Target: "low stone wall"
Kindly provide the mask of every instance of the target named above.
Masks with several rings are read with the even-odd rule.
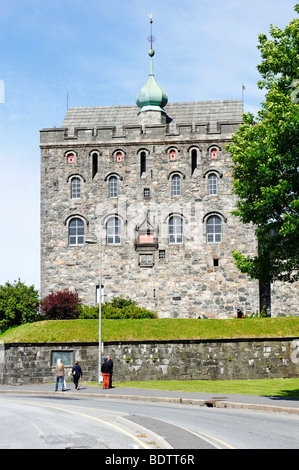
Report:
[[[147,380],[214,380],[284,378],[299,377],[299,338],[293,338],[226,340],[161,341],[125,342],[109,342],[104,344],[102,356],[110,354],[114,361],[114,381]],[[98,373],[98,343],[34,343],[30,344],[20,343],[1,343],[0,348],[0,384],[23,384],[52,382],[55,378],[55,366],[58,357],[62,358],[66,369],[66,379],[71,380],[69,373],[75,360],[79,361],[86,381],[97,381]]]

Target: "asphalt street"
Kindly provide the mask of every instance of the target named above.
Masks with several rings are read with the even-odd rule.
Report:
[[[71,383],[67,383],[67,391],[61,392],[61,383],[58,392],[53,391],[55,387],[54,383],[46,383],[44,384],[12,385],[0,385],[0,393],[18,393],[30,395],[44,395],[61,394],[90,397],[101,396],[101,398],[110,398],[133,400],[140,400],[154,402],[161,402],[191,404],[210,407],[246,409],[257,410],[267,412],[283,412],[285,413],[299,415],[299,399],[274,397],[268,396],[245,395],[201,393],[181,392],[160,390],[140,389],[120,387],[116,387],[111,389],[104,389],[99,386],[80,385],[80,390],[74,390],[74,385]]]

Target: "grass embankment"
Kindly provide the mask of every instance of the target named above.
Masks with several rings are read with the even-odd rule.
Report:
[[[299,336],[299,317],[278,317],[276,318],[221,319],[208,320],[186,319],[110,320],[102,320],[102,341],[132,341],[152,340],[213,339],[238,338],[268,337],[270,338]],[[5,332],[0,338],[4,342],[25,342],[29,343],[42,342],[98,342],[98,332],[99,324],[98,320],[81,320],[45,321],[25,324]]]
[[[133,320],[102,320],[102,341],[147,340],[200,339],[248,338],[257,337],[299,337],[299,317],[284,317],[280,318],[264,318],[217,320],[167,319]],[[224,394],[247,394],[289,398],[299,397],[299,379],[271,379],[267,380],[195,381],[163,381],[114,383],[115,387],[129,387],[188,392]],[[66,321],[44,321],[23,325],[10,330],[0,337],[0,341],[21,343],[52,342],[98,342],[98,320],[68,320]]]

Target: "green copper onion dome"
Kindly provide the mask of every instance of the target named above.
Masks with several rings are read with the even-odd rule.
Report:
[[[153,62],[154,50],[150,49],[149,53],[150,59],[150,72],[148,80],[138,93],[136,97],[136,103],[139,108],[151,107],[149,108],[153,110],[153,107],[157,107],[163,110],[163,107],[167,104],[168,100],[167,94],[157,82],[154,75],[153,68]]]

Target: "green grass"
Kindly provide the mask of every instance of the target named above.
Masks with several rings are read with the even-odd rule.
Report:
[[[102,320],[102,341],[149,340],[211,339],[238,338],[267,337],[271,338],[280,337],[299,337],[299,317],[279,317],[275,318],[263,318],[219,320],[167,319],[133,320]],[[266,379],[261,380],[203,381],[161,381],[114,383],[115,387],[130,387],[163,390],[174,390],[184,392],[190,392],[224,394],[248,394],[290,398],[299,397],[299,379]],[[17,327],[6,332],[0,337],[0,341],[7,342],[27,343],[46,342],[98,342],[98,320],[67,320],[65,321],[42,321]]]
[[[210,381],[206,380],[184,381],[157,381],[116,383],[112,384],[117,388],[124,387],[156,390],[160,390],[184,392],[211,393],[216,394],[226,394],[270,396],[284,398],[299,398],[299,379],[292,379],[269,379],[247,380],[220,380]],[[89,386],[93,384],[85,383]],[[93,385],[98,386],[95,383]]]
[[[299,317],[275,317],[269,318],[227,319],[200,320],[194,319],[166,319],[102,320],[102,341],[131,341],[154,340],[211,339],[240,338],[265,337],[273,338],[278,337],[299,337]],[[52,321],[43,321],[25,324],[5,332],[0,338],[4,342],[25,342],[29,343],[42,342],[98,342],[98,332],[99,324],[98,320],[78,320]]]

